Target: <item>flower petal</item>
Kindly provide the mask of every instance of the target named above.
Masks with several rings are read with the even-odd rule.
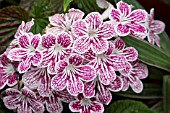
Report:
[[[31,66],[31,57],[29,56],[27,56],[27,58],[19,64],[18,69],[19,73],[25,73]]]
[[[29,102],[31,107],[33,111],[33,112],[38,113],[42,113],[46,110],[45,109],[42,103],[39,102],[34,99],[29,99]]]
[[[100,102],[106,105],[107,105],[111,102],[112,98],[112,96],[109,90],[101,84],[99,82],[98,89],[96,97],[98,98]]]
[[[86,52],[90,49],[90,39],[86,37],[82,37],[84,38],[77,39],[74,43],[73,47],[75,51],[81,54],[85,53]]]
[[[18,28],[16,32],[14,37],[17,39],[17,38],[23,34],[20,33],[22,33],[24,29],[25,23],[26,22],[22,21],[20,26]]]
[[[19,107],[18,105],[17,113],[32,113],[30,103],[29,105],[27,102],[23,104],[22,103]]]
[[[95,54],[91,49],[89,50],[82,55],[85,57],[85,59],[90,61],[94,59],[95,59]]]
[[[7,66],[9,63],[9,59],[7,58],[7,54],[2,54],[0,57],[0,64],[2,64],[2,66]]]
[[[131,30],[130,34],[129,35],[140,40],[142,40],[148,35],[143,33],[141,33],[143,34],[135,32]]]
[[[51,46],[55,45],[56,43],[56,37],[52,34],[46,34],[42,36],[42,46],[48,49],[52,47]]]
[[[35,49],[38,47],[41,42],[41,36],[42,35],[38,34],[36,35],[35,35],[32,37],[31,44]]]
[[[107,51],[104,53],[107,55],[111,55],[115,49],[115,46],[111,40],[109,43],[109,45]]]
[[[82,19],[81,21],[77,21],[73,23],[71,27],[73,27],[71,29],[74,36],[78,38],[81,37],[85,37],[83,36],[87,35],[87,30],[88,30],[86,25],[86,21],[85,23]]]
[[[4,105],[9,109],[16,109],[18,105],[19,103],[20,105],[20,102],[17,96],[14,96],[10,95],[12,96],[7,96],[3,98]]]
[[[136,49],[132,47],[128,47],[123,50],[123,54],[125,55],[127,61],[133,61],[137,60],[138,56],[138,53]]]
[[[5,86],[7,82],[7,78],[3,78],[3,80],[1,77],[0,84],[0,89],[3,89]]]
[[[148,33],[147,32],[147,30],[145,26],[139,24],[133,23],[134,24],[130,23],[132,24],[128,24],[130,29],[137,33],[144,34]]]
[[[34,19],[32,19],[32,20],[26,23],[25,26],[25,32],[29,32],[29,31],[34,24]]]
[[[113,37],[113,36],[117,36],[116,32],[115,34],[114,25],[110,22],[103,22],[105,23],[101,26],[99,28],[97,32],[97,37],[99,37],[105,39],[109,39]]]
[[[94,96],[95,94],[95,90],[96,82],[94,81],[90,81],[92,82],[86,82],[84,85],[84,90],[83,94],[86,98],[90,98]]]
[[[34,66],[38,66],[42,61],[42,53],[38,51],[35,51],[35,54],[32,58],[32,63]]]
[[[137,22],[144,22],[146,20],[147,16],[147,12],[146,11],[141,9],[136,9],[138,10],[133,10],[130,15],[127,16],[127,17],[130,21]]]
[[[72,75],[72,76],[70,76],[70,79],[68,80],[68,86],[67,89],[69,93],[74,96],[77,96],[78,94],[83,92],[83,89],[84,89],[84,85],[83,85],[83,82],[78,78]],[[74,77],[74,78],[73,78]],[[74,79],[74,80],[73,80]]]
[[[67,76],[62,73],[60,73],[58,74],[52,78],[51,83],[51,88],[56,90],[59,91],[63,90],[66,86],[67,80]]]
[[[165,28],[165,23],[163,23],[163,22],[158,20],[154,20],[154,22],[153,20],[149,28],[149,29],[153,31],[154,33],[159,34],[163,32]]]
[[[53,34],[57,36],[57,34],[61,33],[63,30],[63,28],[55,27],[46,27],[45,31],[46,29],[46,34]]]
[[[49,18],[50,24],[54,26],[60,27],[64,29],[65,27],[66,20],[65,19],[64,14],[56,14],[50,17]]]
[[[84,14],[84,12],[80,11],[82,10],[72,8],[67,11],[69,12],[65,14],[68,20],[72,22],[76,21],[83,18]]]
[[[17,74],[13,73],[14,74],[9,74],[8,76],[8,80],[7,85],[10,86],[10,87],[15,85],[16,83],[17,85]]]
[[[11,88],[9,88],[7,89],[1,93],[1,96],[2,98],[6,96],[16,96],[21,94],[21,92],[19,90]]]
[[[123,87],[123,81],[122,80],[118,75],[115,80],[108,86],[110,88],[108,89],[114,92],[117,92],[121,90]]]
[[[69,94],[67,90],[68,89],[64,89],[64,90],[57,92],[58,91],[54,91],[53,90],[53,94],[56,99],[57,97],[61,99],[60,100],[64,102],[69,103],[73,100],[74,100],[74,97]],[[55,92],[55,95],[54,93]]]
[[[130,33],[129,26],[121,24],[122,23],[120,23],[115,26],[116,30],[115,28],[116,33],[120,36],[126,36]]]
[[[56,68],[55,64],[56,65],[55,59],[54,59],[50,61],[52,62],[49,64],[47,69],[49,74],[56,74],[55,66]]]
[[[120,71],[120,73],[126,76],[127,75],[128,76],[132,70],[132,65],[128,62],[126,62],[126,63],[123,70]]]
[[[77,101],[73,101],[69,103],[69,109],[73,112],[77,112],[81,111],[82,107],[79,101],[75,100]]]
[[[126,16],[130,14],[131,12],[131,6],[126,3],[122,1],[119,2],[115,5],[117,5],[117,9],[121,12],[122,15]]]
[[[22,48],[27,48],[30,44],[30,39],[29,35],[25,34],[23,35],[21,35],[18,40],[19,42],[19,46]]]
[[[125,60],[124,56],[118,54],[116,55],[110,55],[110,57],[109,55],[111,62],[112,60],[111,65],[114,69],[116,71],[124,69],[124,68],[126,65],[126,58]]]
[[[27,50],[25,49],[17,48],[13,48],[15,49],[11,49],[9,52],[7,57],[11,60],[17,61],[21,61],[27,54]]]
[[[131,82],[130,81],[130,85],[132,89],[135,93],[139,93],[142,92],[143,88],[143,83],[141,82],[142,81],[137,78],[135,81]]]
[[[23,96],[24,96],[31,99],[36,99],[36,95],[35,92],[28,88],[29,87],[24,86],[21,90]]]
[[[79,73],[79,77],[85,81],[89,81],[93,80],[96,76],[96,74],[93,67],[92,67],[88,65],[83,65],[85,66],[79,66],[78,69]]]
[[[102,24],[103,20],[101,16],[98,12],[91,12],[93,13],[89,13],[85,18],[86,23],[87,22],[89,28],[93,29],[100,28],[98,27]]]
[[[148,33],[148,40],[150,44],[154,45],[155,42],[157,46],[160,47],[160,39],[158,35],[153,33],[154,32],[150,31]]]
[[[99,54],[103,53],[104,52],[108,49],[108,42],[107,41],[100,38],[94,38],[92,42],[92,44],[91,48],[94,53]]]
[[[91,110],[96,113],[100,113],[104,112],[104,108],[103,104],[100,103],[96,101],[93,101],[91,104]]]
[[[119,77],[123,80],[123,84],[122,91],[127,91],[129,87],[129,81],[127,77],[122,75]]]
[[[123,50],[125,48],[125,44],[123,40],[120,38],[116,38],[114,41],[115,48],[118,50]]]
[[[81,56],[77,54],[74,54],[70,56],[69,59],[69,63],[74,65],[77,66],[81,65],[83,61],[83,60],[82,56]]]
[[[120,14],[118,10],[116,9],[112,9],[109,15],[109,18],[114,21],[119,22],[120,22]]]
[[[143,79],[147,77],[148,75],[148,69],[146,65],[141,63],[138,63],[135,67],[134,65],[132,72],[133,70],[133,75],[137,76],[139,79]]]
[[[64,32],[60,34],[59,34],[57,38],[57,40],[58,44],[62,46],[63,48],[67,48],[67,47],[71,46],[72,42],[72,38],[71,35],[67,34],[69,33]]]

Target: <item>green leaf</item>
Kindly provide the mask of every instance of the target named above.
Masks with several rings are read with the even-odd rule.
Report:
[[[163,104],[162,99],[161,101],[152,106],[152,107],[150,108],[158,113],[164,113],[163,110]]]
[[[146,105],[141,102],[132,100],[120,100],[118,101],[117,101],[111,104],[105,111],[105,113],[157,113],[154,111],[149,109]]]
[[[170,113],[170,75],[166,75],[168,76],[164,76],[163,81],[163,98],[164,96],[163,100],[164,112],[165,113]]]
[[[29,17],[29,16],[28,12],[21,8],[22,7],[16,6],[11,6],[4,8],[0,10],[0,45],[3,46],[3,49],[2,46],[0,51],[1,53],[5,48],[6,45],[12,40],[15,33],[18,27],[21,23],[23,21],[27,21]]]
[[[166,54],[169,56],[170,56],[170,48],[169,47],[170,43],[170,39],[166,33],[167,32],[164,32],[159,35],[160,39],[160,44],[161,48],[164,52]]]
[[[20,0],[20,2],[19,6],[23,8],[28,11],[31,7],[35,0]]]
[[[63,5],[64,9],[64,13],[65,12],[67,8],[71,1],[72,2],[74,0],[64,0]]]
[[[122,91],[123,92],[114,93],[117,95],[130,98],[139,99],[158,99],[162,98],[162,87],[158,84],[144,83],[144,87],[142,92],[138,94],[134,92],[130,89],[124,92]]]
[[[116,0],[116,2],[123,1],[134,6],[134,9],[144,9],[144,7],[136,0]]]
[[[127,46],[131,46],[135,48],[138,52],[139,56],[138,55],[139,60],[143,61],[144,62],[149,65],[157,67],[170,72],[170,63],[169,61],[170,57],[163,53],[160,49],[155,47],[155,46],[150,45],[150,44],[143,40],[139,40],[129,36],[121,38],[125,41],[126,45]]]

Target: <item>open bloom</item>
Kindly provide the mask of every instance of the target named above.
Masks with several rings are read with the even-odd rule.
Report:
[[[18,38],[22,35],[29,32],[29,31],[34,24],[34,19],[30,20],[32,21],[25,23],[23,20],[22,22],[20,26],[19,26],[15,35],[15,38]]]
[[[86,52],[91,48],[93,52],[99,54],[107,50],[108,48],[108,44],[107,39],[109,39],[116,35],[114,31],[114,25],[112,23],[108,22],[103,22],[103,20],[101,16],[98,12],[92,12],[86,16],[84,20],[80,20],[73,23],[72,28],[72,32],[75,37],[77,37],[76,41],[75,41],[73,46],[76,52],[80,53],[81,54]]]
[[[84,14],[84,12],[83,12],[78,9],[77,9],[71,8],[73,9],[69,9],[68,11],[69,12],[64,15],[65,14],[56,14],[50,17],[49,18],[50,24],[54,27],[48,28],[47,27],[46,32],[49,33],[57,34],[63,31],[67,32],[71,30],[71,27],[72,23],[73,23],[78,20],[83,18]]]
[[[0,89],[4,88],[6,84],[9,86],[14,86],[17,82],[17,76],[16,71],[15,67],[16,69],[18,64],[17,62],[13,62],[13,63],[8,59],[6,53],[5,53],[1,55],[0,58]]]
[[[93,68],[91,66],[87,65],[81,65],[83,61],[83,59],[80,55],[76,54],[74,54],[69,57],[68,61],[62,60],[64,61],[59,61],[56,66],[57,70],[57,75],[52,78],[51,87],[56,90],[58,91],[63,90],[67,85],[67,89],[70,94],[74,96],[77,96],[78,94],[83,92],[84,86],[83,82],[80,80],[89,81],[90,81],[94,79],[95,77],[95,72]]]
[[[17,109],[17,112],[20,113],[34,113],[32,112],[38,113],[42,113],[44,112],[44,108],[43,104],[35,100],[37,99],[36,95],[33,91],[26,87],[25,87],[20,90],[22,91],[19,91],[16,89],[9,88],[5,90],[4,94],[3,101],[5,105],[8,109]]]
[[[102,103],[107,105],[111,102],[112,96],[111,92],[109,91],[117,92],[121,90],[123,86],[123,82],[121,78],[118,75],[115,80],[108,85],[103,85],[98,79],[92,80],[94,81],[86,82],[84,85],[84,90],[83,95],[88,98],[90,98],[95,96],[95,92],[96,94],[96,96],[98,100]]]
[[[64,32],[61,33],[57,35],[59,36],[55,36],[54,34],[46,34],[42,36],[42,47],[44,48],[43,53],[43,55],[42,66],[48,67],[47,66],[49,67],[47,68],[49,73],[54,74],[56,73],[55,68],[56,62],[59,62],[57,61],[62,60],[67,57],[71,54],[72,50],[71,51],[72,38],[68,33]]]
[[[160,39],[158,35],[159,34],[163,32],[165,28],[165,24],[161,21],[157,20],[154,20],[154,9],[152,9],[151,8],[150,13],[148,16],[147,21],[148,35],[147,35],[149,43],[151,43],[153,46],[155,42],[156,44],[156,45],[160,47]]]
[[[110,13],[109,17],[116,25],[115,24],[115,29],[116,33],[120,36],[124,36],[128,35],[133,31],[140,34],[145,34],[147,31],[145,27],[140,23],[145,22],[147,16],[147,12],[144,10],[139,9],[131,11],[132,10],[132,6],[122,1],[121,1],[116,4],[117,5],[117,9],[112,9]]]
[[[32,89],[36,89],[37,88],[38,93],[42,96],[44,97],[48,97],[51,93],[52,89],[51,88],[51,78],[54,76],[52,75],[47,72],[47,68],[43,68],[33,67],[22,76],[22,80],[25,86],[27,86]]]
[[[18,40],[19,48],[14,48],[9,51],[8,56],[9,59],[15,61],[21,61],[21,62],[18,67],[18,71],[21,73],[22,73],[26,72],[30,67],[32,63],[34,66],[38,66],[41,63],[42,59],[42,55],[41,51],[38,50],[38,48],[41,42],[41,36],[40,34],[34,35],[30,35],[26,33],[22,35],[18,38]]]
[[[137,93],[140,93],[143,89],[143,84],[141,80],[139,79],[143,79],[147,77],[148,75],[148,70],[147,66],[141,63],[139,63],[136,61],[131,63],[132,67],[131,72],[130,70],[130,74],[126,75],[127,74],[121,74],[120,78],[121,77],[123,81],[123,85],[124,83],[122,90],[125,91],[129,88],[129,84],[130,85],[133,91]]]
[[[88,98],[83,97],[83,95],[81,94],[79,94],[76,99],[75,101],[70,102],[69,107],[72,112],[88,113],[100,113],[104,112],[104,108],[103,105],[96,100],[96,97]]]
[[[113,43],[109,43],[109,47],[106,52],[105,52],[101,54],[96,54],[92,52],[94,51],[90,50],[88,52],[84,53],[84,57],[88,60],[89,60],[89,63],[88,64],[95,68],[95,70],[98,75],[99,79],[102,84],[107,85],[114,81],[116,77],[116,75],[115,71],[123,70],[125,66],[126,62],[125,58],[121,55],[117,54],[112,54],[113,50],[114,50],[114,46]]]

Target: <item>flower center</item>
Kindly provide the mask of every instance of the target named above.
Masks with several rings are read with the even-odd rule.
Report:
[[[65,73],[69,73],[74,72],[75,69],[73,65],[72,64],[68,64],[70,65],[66,66],[65,71]]]
[[[98,54],[96,58],[97,62],[100,64],[103,62],[101,61],[106,61],[106,58],[104,54]]]
[[[33,56],[35,53],[35,48],[33,46],[29,46],[28,53]]]
[[[71,22],[69,21],[67,21],[65,25],[66,26],[66,30],[69,31],[71,30]]]
[[[62,52],[62,47],[60,45],[56,44],[54,48],[54,50],[57,54],[58,53]]]
[[[90,101],[91,103],[90,99],[86,98],[84,98],[81,100],[81,104],[82,106],[86,106],[90,105]]]
[[[14,68],[12,64],[8,64],[5,70],[6,73],[9,74],[13,74],[15,72]]]
[[[96,31],[94,30],[89,30],[88,33],[88,35],[90,38],[94,38],[96,35]]]

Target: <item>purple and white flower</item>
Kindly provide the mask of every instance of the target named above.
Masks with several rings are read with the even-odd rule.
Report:
[[[165,28],[165,24],[161,21],[157,20],[154,20],[154,9],[152,9],[151,8],[150,13],[147,18],[147,23],[148,33],[147,37],[150,44],[151,43],[153,46],[156,42],[156,45],[160,47],[160,39],[158,35],[159,34],[163,32]]]
[[[41,36],[40,34],[34,35],[30,35],[26,33],[22,35],[18,38],[18,42],[19,46],[18,48],[14,48],[9,51],[8,53],[8,57],[10,60],[17,61],[21,61],[18,67],[18,71],[21,73],[23,73],[27,71],[31,66],[32,63],[35,66],[41,65],[40,64],[42,60],[42,55],[41,51],[38,50],[39,46],[41,43]]]
[[[96,77],[95,74],[94,68],[89,65],[82,65],[83,59],[80,55],[76,54],[74,54],[70,56],[66,62],[66,60],[60,61],[56,64],[57,75],[52,78],[51,87],[56,90],[59,91],[63,90],[67,85],[67,89],[70,94],[74,96],[76,96],[80,93],[82,93],[84,89],[84,85],[82,81],[91,81]]]
[[[100,113],[104,112],[104,107],[101,103],[97,101],[96,97],[88,98],[83,97],[83,95],[81,94],[79,94],[76,99],[75,101],[70,102],[69,107],[72,112],[88,113]]]
[[[147,16],[147,12],[145,10],[139,9],[131,11],[132,10],[132,6],[122,1],[121,1],[116,4],[117,8],[116,10],[115,8],[111,10],[109,17],[113,22],[115,25],[115,32],[120,36],[126,36],[130,34],[131,32],[132,31],[139,34],[145,34],[147,31],[146,27],[143,24],[142,26],[142,22],[145,22]]]
[[[114,25],[108,21],[109,22],[103,22],[103,20],[101,16],[98,12],[93,12],[89,14],[85,17],[85,19],[74,22],[71,29],[74,36],[77,37],[76,41],[75,41],[73,46],[75,51],[81,54],[86,52],[91,48],[93,52],[99,54],[107,50],[108,48],[108,43],[107,39],[109,39],[116,35],[114,31]]]

